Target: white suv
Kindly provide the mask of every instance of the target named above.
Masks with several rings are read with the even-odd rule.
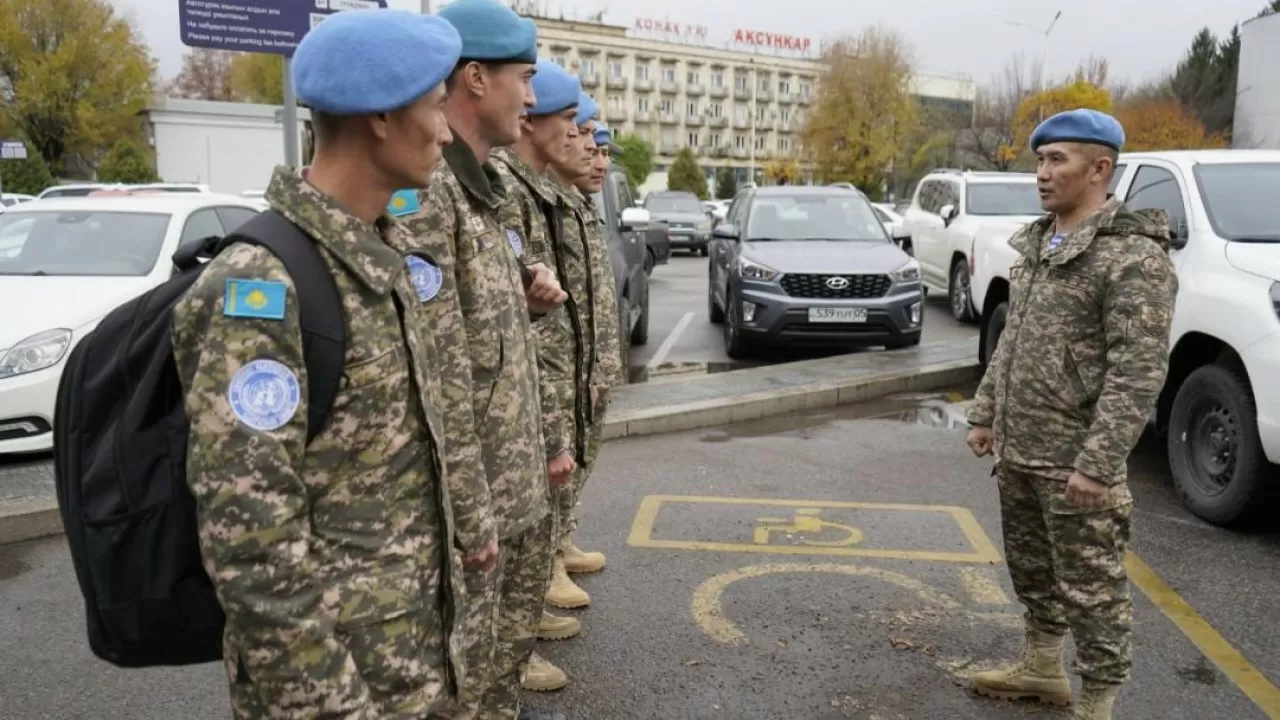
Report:
[[[1159,208],[1168,212],[1174,236],[1170,253],[1178,273],[1180,287],[1171,334],[1169,375],[1154,418],[1158,429],[1166,432],[1170,467],[1179,494],[1192,513],[1214,524],[1237,525],[1270,508],[1262,501],[1280,480],[1275,464],[1280,464],[1280,208],[1280,150],[1220,150],[1121,154],[1111,191],[1131,209]],[[1016,255],[1006,237],[984,237],[974,249],[979,269],[971,284],[982,321],[980,356],[984,364],[994,350],[1007,317],[1008,269]]]
[[[972,298],[970,280],[975,271],[973,249],[976,238],[982,233],[1008,237],[1018,228],[1042,214],[1034,174],[940,170],[928,175],[919,183],[911,205],[905,213],[904,231],[909,235],[914,254],[920,265],[925,290],[947,295],[953,316],[959,321],[972,322],[979,316]]]

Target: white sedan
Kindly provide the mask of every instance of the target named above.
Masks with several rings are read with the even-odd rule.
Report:
[[[0,215],[0,308],[5,308],[4,322],[0,324],[0,454],[48,451],[52,446],[52,427],[56,393],[65,360],[73,346],[96,326],[109,311],[171,278],[174,268],[171,258],[178,248],[211,236],[224,236],[259,212],[249,201],[229,195],[166,193],[142,195],[118,195],[47,199],[15,206]]]

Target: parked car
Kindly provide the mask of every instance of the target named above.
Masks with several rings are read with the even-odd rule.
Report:
[[[910,234],[905,225],[905,219],[890,203],[872,203],[873,210],[892,239],[906,252],[910,255],[914,255]]]
[[[618,298],[618,312],[622,338],[624,368],[628,362],[630,345],[645,345],[648,340],[650,286],[646,269],[650,261],[646,236],[651,232],[662,233],[660,228],[650,228],[650,218],[647,210],[635,207],[625,172],[620,166],[613,164],[606,176],[603,187],[593,198],[603,220],[603,230],[609,245]]]
[[[739,194],[730,208],[726,221],[715,228],[709,266],[708,309],[712,323],[723,323],[726,353],[735,358],[746,356],[754,346],[767,343],[797,345],[906,347],[920,343],[923,319],[923,294],[918,263],[894,244],[863,194],[832,187],[783,186],[752,189]]]
[[[211,236],[223,236],[257,214],[257,210],[239,198],[216,195],[163,193],[42,200],[12,208],[0,216],[0,307],[10,308],[0,326],[0,454],[46,451],[52,447],[52,427],[56,393],[65,358],[72,349],[109,311],[169,279],[175,270],[170,259],[178,248]]]
[[[669,229],[668,235],[672,249],[685,248],[696,254],[700,253],[706,257],[713,220],[696,195],[688,192],[674,191],[656,191],[649,193],[644,202],[644,206],[648,211],[652,222],[665,222]]]
[[[241,197],[248,201],[260,210],[264,212],[270,208],[269,204],[265,199],[265,189],[253,189],[240,192]]]
[[[22,203],[29,202],[36,199],[36,196],[25,194],[4,192],[0,197],[0,207],[6,208],[14,206]]]
[[[57,185],[47,188],[38,195],[37,199],[44,199],[74,197],[84,197],[95,191],[114,188],[118,189],[126,186],[119,184],[97,183],[80,183],[76,184]]]
[[[919,183],[911,205],[906,211],[904,226],[911,239],[914,257],[919,261],[924,285],[928,290],[947,296],[953,317],[960,322],[974,322],[978,319],[970,287],[973,270],[973,247],[976,236],[981,233],[1008,235],[1042,214],[1034,174],[942,170],[929,174]]]
[[[195,183],[152,183],[129,186],[137,190],[142,190],[168,192],[172,193],[211,194],[212,191],[208,185]]]
[[[1153,418],[1157,430],[1164,433],[1170,468],[1178,494],[1189,510],[1200,518],[1219,525],[1236,525],[1274,508],[1265,502],[1280,480],[1280,306],[1280,215],[1275,210],[1275,198],[1280,197],[1280,150],[1228,150],[1131,153],[1121,154],[1110,190],[1132,210],[1159,208],[1169,213],[1173,234],[1170,253],[1178,274],[1179,290],[1171,332],[1169,372]],[[979,236],[974,291],[983,320],[978,353],[985,364],[1001,338],[1008,311],[1008,270],[1017,256],[1005,237]]]

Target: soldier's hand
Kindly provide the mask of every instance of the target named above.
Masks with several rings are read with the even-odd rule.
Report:
[[[548,472],[550,484],[555,487],[561,486],[567,482],[576,465],[571,454],[566,451],[552,459],[548,463]]]
[[[1088,477],[1077,471],[1069,477],[1065,492],[1066,499],[1079,507],[1088,508],[1099,505],[1105,498],[1108,489],[1106,485],[1098,481]]]
[[[994,434],[991,428],[987,427],[975,426],[968,432],[967,443],[976,456],[981,457],[992,453],[994,441]]]
[[[568,296],[563,290],[550,269],[542,263],[536,263],[529,266],[529,270],[533,273],[533,279],[526,290],[526,298],[529,309],[533,314],[540,315],[549,312],[564,303]]]
[[[497,541],[493,541],[477,552],[464,556],[463,561],[464,566],[474,569],[480,569],[486,572],[491,571],[496,566],[496,562],[498,558],[498,545]]]

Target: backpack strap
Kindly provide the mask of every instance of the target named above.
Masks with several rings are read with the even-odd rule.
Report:
[[[338,288],[313,239],[279,212],[268,210],[247,221],[219,243],[218,251],[237,241],[265,247],[281,260],[293,281],[298,296],[304,355],[308,379],[308,442],[314,439],[326,425],[343,376],[346,345],[343,304]]]

